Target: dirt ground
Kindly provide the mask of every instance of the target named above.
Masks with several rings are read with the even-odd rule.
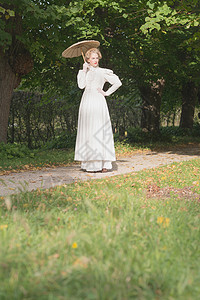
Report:
[[[11,173],[8,175],[4,175],[0,176],[0,196],[5,196],[11,194],[15,194],[21,191],[31,191],[40,188],[44,189],[60,185],[68,184],[73,182],[97,179],[118,175],[128,173],[137,172],[141,170],[157,167],[177,162],[200,158],[200,147],[191,145],[192,146],[182,147],[177,149],[162,151],[148,151],[140,153],[135,153],[134,155],[126,157],[119,157],[115,163],[114,161],[112,171],[105,173],[91,173],[83,172],[78,164],[74,164],[65,167],[47,168],[35,171],[25,171],[17,173]]]

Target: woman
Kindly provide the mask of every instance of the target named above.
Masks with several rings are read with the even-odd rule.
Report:
[[[107,170],[112,169],[112,161],[116,161],[113,136],[109,113],[105,97],[110,95],[122,85],[122,84],[117,75],[113,74],[113,71],[99,67],[99,61],[102,57],[100,51],[96,48],[92,48],[86,52],[85,57],[86,61],[83,65],[83,70],[80,70],[77,77],[78,85],[80,89],[85,89],[81,101],[79,111],[77,136],[76,139],[75,156],[75,160],[81,161],[81,169],[82,169],[88,172],[99,172],[97,171],[107,172]],[[109,82],[111,86],[105,93],[103,90],[104,82]]]

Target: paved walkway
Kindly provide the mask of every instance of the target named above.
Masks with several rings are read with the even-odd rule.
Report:
[[[16,173],[11,173],[8,175],[4,175],[0,176],[0,196],[3,196],[11,194],[15,194],[21,191],[31,191],[40,188],[44,188],[44,189],[77,181],[82,181],[103,178],[142,170],[169,164],[175,162],[183,161],[200,158],[200,147],[194,146],[189,146],[169,151],[157,152],[150,152],[137,153],[131,156],[119,158],[113,165],[113,170],[106,173],[89,173],[81,171],[79,164],[72,164],[71,166],[52,168],[47,168],[35,171],[28,171]]]

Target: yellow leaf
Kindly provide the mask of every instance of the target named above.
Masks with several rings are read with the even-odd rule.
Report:
[[[75,249],[78,247],[77,243],[75,242],[72,244],[72,248]]]
[[[0,225],[0,229],[2,230],[7,228],[8,227],[7,223],[6,225]]]
[[[162,224],[164,219],[163,217],[159,217],[158,216],[157,221],[158,224]]]

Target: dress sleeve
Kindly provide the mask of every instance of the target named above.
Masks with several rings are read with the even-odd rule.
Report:
[[[77,77],[78,86],[80,89],[84,89],[86,85],[86,72],[82,71],[84,70],[79,70]]]
[[[106,69],[105,68],[105,73],[104,77],[106,82],[109,82],[112,86],[105,92],[105,96],[109,96],[110,95],[118,89],[122,84],[118,76],[114,74],[112,70]]]

